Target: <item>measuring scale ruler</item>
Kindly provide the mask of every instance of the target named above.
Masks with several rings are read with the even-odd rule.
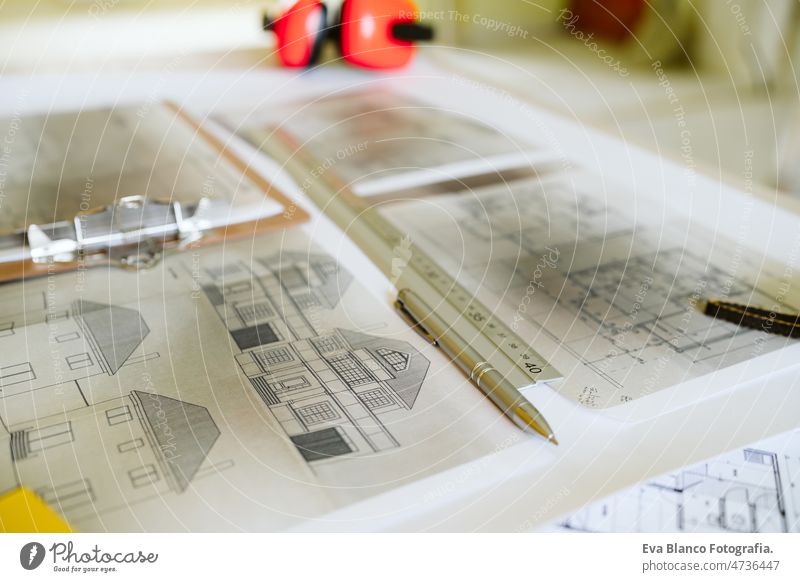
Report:
[[[451,330],[466,340],[470,346],[479,352],[484,362],[493,367],[518,388],[559,380],[562,376],[550,363],[452,277],[433,259],[418,247],[388,219],[380,214],[379,206],[368,198],[359,196],[329,172],[315,180],[307,180],[309,170],[318,163],[300,148],[294,146],[292,138],[277,128],[264,148],[289,174],[299,184],[303,184],[306,195],[347,234],[386,276],[390,277],[396,289],[411,288],[442,319],[448,322]]]

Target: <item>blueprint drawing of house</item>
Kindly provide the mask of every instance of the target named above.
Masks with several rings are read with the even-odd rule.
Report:
[[[185,491],[200,472],[208,469],[207,457],[221,433],[206,407],[155,393],[145,363],[158,359],[158,352],[146,352],[144,344],[151,331],[138,309],[79,299],[62,308],[54,308],[9,319],[0,333],[1,364],[0,369],[0,418],[5,439],[0,451],[0,491],[27,486],[70,521],[158,496]],[[144,380],[147,389],[131,389]]]
[[[0,421],[7,428],[20,422],[61,411],[82,408],[121,394],[114,379],[125,366],[140,364],[159,357],[159,352],[145,352],[143,343],[151,331],[137,309],[79,299],[65,307],[48,309],[39,314],[29,314],[7,317],[0,327],[0,402]]]
[[[407,342],[340,328],[325,328],[326,313],[333,310],[351,282],[351,276],[327,255],[284,252],[247,265],[234,263],[209,272],[203,290],[230,333],[240,369],[306,462],[315,462],[383,451],[400,445],[388,426],[391,419],[413,409],[429,367],[429,361]]]

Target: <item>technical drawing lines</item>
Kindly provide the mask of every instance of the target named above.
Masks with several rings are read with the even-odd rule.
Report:
[[[385,421],[412,408],[418,396],[430,364],[410,343],[390,338],[383,338],[341,328],[328,329],[322,324],[335,309],[353,278],[331,258],[319,253],[283,253],[258,260],[252,265],[228,265],[207,271],[209,277],[202,288],[240,351],[234,357],[243,373],[305,461],[310,463],[357,454],[373,453],[399,446],[399,442],[389,430]]]
[[[582,509],[558,525],[561,529],[594,532],[635,531],[640,532],[779,532],[798,531],[796,500],[787,502],[787,490],[794,490],[794,481],[785,474],[790,465],[785,459],[798,460],[799,447],[797,433],[782,437],[785,442],[791,442],[789,455],[783,457],[774,450],[782,445],[765,447],[758,445],[727,453],[709,461],[646,482]]]

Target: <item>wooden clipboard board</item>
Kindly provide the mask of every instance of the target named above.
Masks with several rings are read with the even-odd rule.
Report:
[[[279,204],[282,208],[281,212],[250,221],[233,224],[204,231],[202,238],[183,246],[182,250],[193,249],[226,241],[251,237],[268,231],[286,228],[307,221],[309,217],[308,213],[276,187],[253,169],[198,121],[176,104],[169,102],[161,103],[178,119],[190,127],[205,143],[209,145],[234,169],[258,188],[269,199]],[[0,262],[0,283],[55,274],[89,267],[109,265],[109,259],[93,255],[82,260],[37,262],[30,258],[18,261]],[[172,246],[164,245],[163,249],[164,255],[177,250],[177,245]],[[26,235],[21,233],[19,237],[20,245],[26,244]]]

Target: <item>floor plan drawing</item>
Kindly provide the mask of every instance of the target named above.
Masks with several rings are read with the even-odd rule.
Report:
[[[537,334],[550,340],[554,353],[545,355],[567,376],[557,390],[589,407],[613,406],[783,347],[785,338],[704,317],[697,308],[701,299],[711,296],[753,305],[774,305],[776,299],[747,278],[748,273],[768,274],[768,268],[735,247],[716,263],[691,249],[693,245],[709,246],[702,231],[688,233],[685,226],[671,225],[655,228],[589,194],[591,186],[566,176],[548,180],[526,179],[490,187],[385,206],[384,214],[424,249],[441,257],[441,249],[452,250],[442,264],[485,303],[520,314],[537,328]],[[786,311],[797,310],[787,303]]]
[[[545,249],[544,240],[548,241],[547,246],[563,249],[574,246],[578,239],[585,244],[601,243],[605,240],[630,235],[633,226],[600,201],[588,196],[576,196],[558,183],[548,184],[546,201],[538,188],[511,183],[513,197],[507,192],[481,192],[479,196],[463,198],[457,202],[457,212],[452,215],[452,220],[457,221],[465,241],[479,241],[482,245],[470,245],[469,253],[464,253],[462,266],[475,276],[491,264],[497,265],[491,268],[507,273],[511,277],[499,278],[487,277],[483,282],[498,292],[510,286],[514,288],[527,286],[537,260]],[[425,238],[438,241],[438,232],[424,233]],[[537,203],[546,206],[546,212],[540,212]],[[451,204],[447,204],[449,212]]]
[[[143,344],[151,330],[136,309],[87,300],[77,300],[62,308],[51,308],[42,313],[8,317],[2,327],[6,330],[0,334],[0,350],[4,355],[0,375],[0,420],[7,426],[59,411],[85,407],[119,394],[116,383],[101,380],[117,375],[123,367],[139,364],[159,357],[158,351],[146,352]],[[20,325],[24,319],[28,325]]]
[[[800,476],[798,465],[800,458],[800,433],[794,432],[725,454],[711,460],[646,482],[582,509],[555,527],[562,530],[596,532],[633,531],[642,532],[794,532],[799,530],[797,489]]]
[[[735,325],[702,317],[695,304],[704,296],[726,297],[731,301],[766,306],[773,302],[769,295],[735,278],[716,266],[707,264],[686,249],[673,247],[651,254],[644,254],[569,273],[566,279],[572,288],[554,299],[567,306],[595,331],[594,342],[606,341],[606,352],[587,358],[586,363],[622,391],[625,381],[637,376],[645,381],[659,363],[659,358],[668,350],[676,362],[689,363],[694,367],[702,367],[708,371],[747,359],[753,351],[758,332],[739,328]],[[762,351],[779,348],[785,342],[762,334]]]
[[[429,361],[407,342],[325,325],[325,312],[334,309],[351,281],[351,276],[324,254],[285,253],[258,259],[249,265],[231,264],[210,273],[203,290],[227,328],[239,352],[235,357],[242,372],[306,461],[315,462],[377,452],[400,445],[387,424],[393,415],[405,413],[413,407],[428,371]]]

